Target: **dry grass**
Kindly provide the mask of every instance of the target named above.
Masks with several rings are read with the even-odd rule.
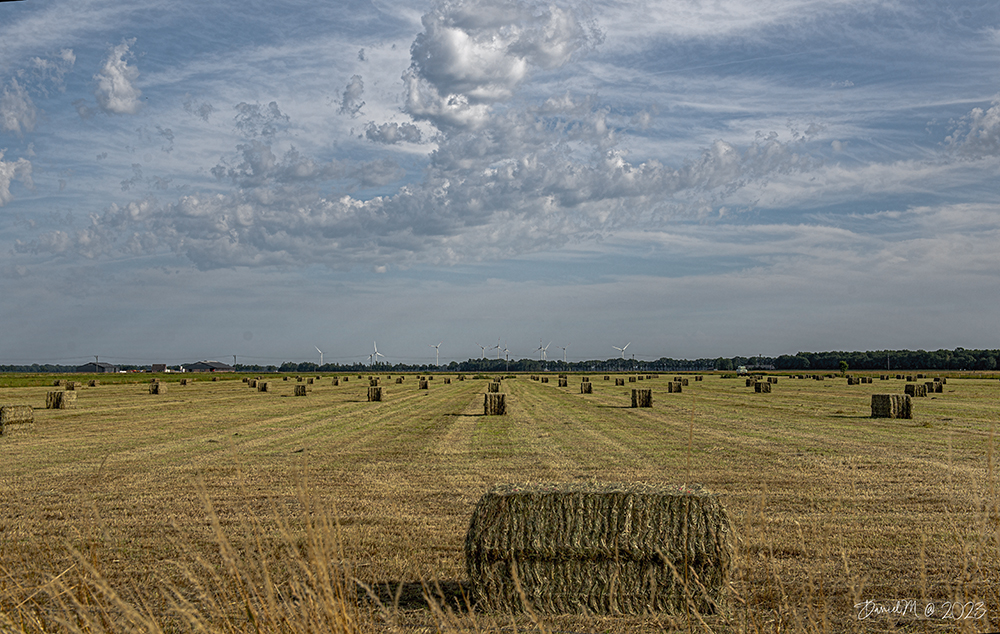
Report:
[[[482,416],[483,380],[469,380],[422,391],[412,382],[397,387],[392,399],[371,408],[366,385],[314,386],[311,399],[291,399],[292,383],[275,393],[250,392],[237,376],[148,399],[147,384],[112,384],[80,392],[75,410],[36,409],[34,430],[0,440],[5,459],[0,467],[0,631],[342,631],[529,630],[600,632],[987,632],[1000,630],[1000,527],[995,467],[994,426],[1000,412],[997,381],[949,378],[945,391],[915,402],[912,420],[870,418],[871,394],[902,391],[903,380],[857,385],[787,379],[769,399],[754,398],[740,381],[712,376],[650,409],[630,409],[630,388],[609,386],[585,398],[522,378],[506,381],[507,416]],[[721,494],[737,536],[726,612],[721,613],[622,617],[467,613],[463,543],[474,504],[493,485],[514,482],[644,482],[661,485],[700,483]],[[854,604],[891,605],[896,599],[935,605],[938,617],[953,600],[983,606],[986,615],[957,621],[882,614],[859,620]],[[44,404],[47,388],[41,384],[0,389],[0,402]],[[333,580],[359,578],[382,603],[352,598],[357,586]],[[647,380],[644,387],[665,393],[667,378]]]

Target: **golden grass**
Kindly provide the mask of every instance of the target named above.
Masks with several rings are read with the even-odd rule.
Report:
[[[630,409],[630,388],[609,385],[585,396],[521,377],[505,381],[507,416],[482,416],[483,380],[469,380],[420,391],[415,382],[396,386],[390,401],[367,403],[367,384],[314,385],[309,399],[291,398],[294,383],[278,383],[273,393],[251,391],[235,376],[148,398],[148,384],[108,384],[80,391],[75,410],[36,410],[33,431],[1,439],[0,491],[0,631],[358,631],[517,628],[584,632],[683,631],[747,632],[1000,631],[1000,529],[993,430],[1000,410],[996,380],[950,379],[943,393],[916,400],[912,420],[869,418],[872,393],[902,392],[903,380],[857,385],[782,378],[781,389],[766,399],[754,398],[740,380],[711,376],[649,409]],[[721,494],[738,537],[726,614],[614,617],[471,613],[465,608],[463,544],[473,505],[491,486],[513,482],[645,482],[657,485],[700,483]],[[881,614],[860,621],[854,604],[886,605],[910,598],[943,614],[945,600],[985,606],[984,616],[953,621]],[[44,404],[47,387],[39,385],[0,388],[0,402]],[[336,580],[360,579],[384,605],[365,600],[365,588]],[[642,387],[666,393],[666,379],[647,379]]]

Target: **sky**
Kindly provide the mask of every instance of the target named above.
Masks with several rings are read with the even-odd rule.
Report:
[[[551,2],[497,0],[296,2],[27,0],[0,5],[0,363],[181,363],[205,359],[267,365],[295,361],[366,362],[376,342],[387,363],[433,364],[438,343],[441,364],[507,349],[511,358],[535,358],[548,342],[547,358],[575,361],[616,357],[624,344],[636,359],[774,356],[801,351],[968,348],[997,348],[1000,291],[1000,4],[990,0],[710,0]]]

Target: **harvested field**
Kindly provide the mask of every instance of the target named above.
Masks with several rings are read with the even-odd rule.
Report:
[[[848,387],[844,381],[782,381],[782,388],[762,399],[738,381],[710,375],[648,409],[628,408],[632,386],[607,384],[587,397],[524,379],[503,382],[509,401],[505,416],[483,416],[486,379],[469,379],[420,391],[413,379],[394,387],[391,400],[367,404],[368,383],[315,384],[308,399],[251,394],[237,375],[149,399],[146,384],[108,378],[99,389],[80,391],[75,409],[42,409],[52,376],[0,388],[0,402],[34,404],[34,431],[1,438],[0,485],[6,493],[0,511],[0,623],[23,623],[25,631],[82,631],[70,615],[85,615],[93,631],[152,631],[141,620],[146,613],[165,632],[191,631],[187,616],[173,605],[179,596],[216,631],[270,631],[303,631],[274,619],[319,612],[298,597],[325,596],[317,585],[332,563],[369,586],[387,610],[365,599],[364,589],[343,589],[351,607],[352,631],[537,631],[536,617],[548,632],[863,632],[1000,632],[1000,560],[995,428],[1000,415],[1000,385],[995,378],[949,378],[944,391],[920,400],[910,419],[871,418],[872,395],[903,392],[903,379]],[[659,487],[700,483],[720,496],[736,536],[723,610],[715,614],[537,615],[483,609],[466,618],[462,595],[471,597],[464,540],[477,502],[496,485],[515,483],[644,483]],[[898,598],[944,613],[946,601],[983,607],[963,621],[873,612]],[[667,374],[642,385],[665,394]],[[443,610],[427,608],[422,582]],[[864,621],[855,605],[872,606]],[[119,604],[100,588],[115,588]]]

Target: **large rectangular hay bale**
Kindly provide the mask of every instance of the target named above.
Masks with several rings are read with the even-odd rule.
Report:
[[[306,385],[294,385],[294,396],[306,396],[307,393],[306,389]]]
[[[501,384],[498,382],[492,382],[487,384],[487,393],[499,393]]]
[[[589,382],[581,382],[581,394],[593,394],[593,384]]]
[[[506,408],[505,393],[486,393],[484,396],[484,415],[506,415]]]
[[[762,381],[758,381],[754,383],[754,387],[755,393],[771,393],[771,383]]]
[[[47,392],[46,403],[46,409],[70,409],[75,407],[77,396],[77,392],[57,391]]]
[[[368,391],[368,402],[381,402],[383,398],[383,388],[379,386],[369,386]]]
[[[166,384],[161,382],[154,383],[150,383],[148,388],[149,394],[154,395],[159,395],[166,394],[167,388]]]
[[[100,381],[98,380],[91,380],[87,383],[89,387],[96,387],[100,386]]]
[[[668,393],[681,393],[683,384],[682,382],[673,381],[667,383]]]
[[[271,387],[269,382],[261,381],[257,381],[257,388],[258,392],[265,392],[265,393],[270,391]]]
[[[636,484],[570,484],[501,485],[484,494],[474,509],[465,541],[466,564],[474,599],[494,609],[522,610],[522,594],[532,610],[550,613],[641,614],[648,612],[685,613],[689,604],[703,614],[719,611],[733,556],[732,529],[728,514],[716,496],[701,488],[659,487]]]
[[[623,378],[616,378],[615,381],[615,385],[618,386],[624,386],[625,384],[625,379]]]
[[[419,381],[418,379],[418,389],[428,390],[429,389],[429,385],[428,380],[424,379],[420,379]]]
[[[34,426],[34,407],[26,405],[5,405],[0,408],[0,436],[9,434],[13,431],[27,429]]]
[[[636,408],[652,408],[652,389],[632,389],[632,402],[631,407]]]
[[[912,403],[910,395],[886,394],[873,394],[871,401],[871,414],[872,418],[899,418],[908,419],[912,418]]]
[[[564,378],[560,378],[559,380],[558,378],[558,387],[568,387],[568,380]]]

